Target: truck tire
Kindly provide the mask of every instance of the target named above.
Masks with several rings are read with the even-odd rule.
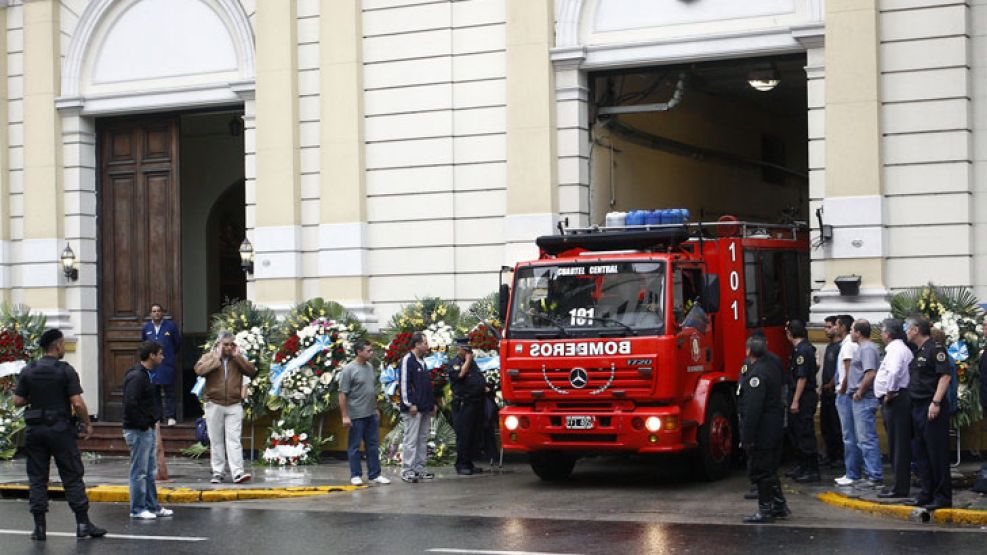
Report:
[[[731,468],[736,443],[736,419],[732,404],[720,393],[713,393],[706,408],[705,422],[698,428],[698,470],[703,478],[710,481],[718,480],[728,475]]]
[[[571,475],[576,461],[576,457],[571,455],[557,452],[535,452],[529,454],[529,462],[535,474],[544,481],[562,481],[566,479]]]

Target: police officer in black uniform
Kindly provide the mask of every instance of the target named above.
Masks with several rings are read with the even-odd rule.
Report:
[[[72,366],[62,361],[65,353],[63,334],[58,329],[48,329],[42,335],[39,342],[44,355],[40,360],[31,363],[21,371],[15,391],[14,404],[19,407],[27,406],[24,416],[26,424],[25,449],[27,456],[27,473],[30,486],[29,505],[35,524],[31,539],[42,541],[46,540],[46,514],[48,510],[48,485],[51,457],[55,460],[68,502],[77,519],[77,538],[102,537],[107,531],[96,526],[88,518],[88,501],[83,480],[84,468],[76,441],[76,418],[84,427],[83,440],[91,436],[92,428],[78,375]]]
[[[742,520],[747,523],[771,523],[776,518],[786,518],[790,513],[776,473],[780,462],[784,420],[784,406],[781,398],[782,368],[767,356],[767,344],[764,337],[752,335],[747,341],[750,362],[742,388],[743,404],[741,435],[747,455],[750,481],[757,484],[758,494],[758,512]]]
[[[931,327],[929,321],[923,318],[910,318],[907,322],[906,334],[908,341],[918,347],[909,366],[909,395],[912,401],[912,417],[915,452],[921,488],[915,504],[925,506],[929,511],[952,507],[952,496],[948,449],[949,411],[947,393],[951,376],[946,350],[930,338]]]
[[[825,320],[826,335],[830,342],[827,346],[823,356],[823,363],[820,392],[820,431],[826,450],[826,455],[820,462],[834,466],[843,460],[843,449],[842,430],[836,407],[836,393],[835,382],[838,370],[838,356],[842,346],[838,333],[836,316],[828,316]]]
[[[807,330],[803,321],[795,319],[790,321],[787,327],[787,337],[794,347],[790,364],[789,401],[790,425],[799,455],[800,474],[794,477],[795,481],[802,483],[816,482],[820,481],[814,419],[818,399],[816,391],[816,350],[807,339]]]
[[[470,475],[481,472],[482,469],[474,467],[472,460],[473,454],[479,449],[483,430],[485,380],[473,357],[472,349],[467,338],[456,338],[458,353],[450,362],[449,377],[453,395],[452,408],[453,423],[456,436],[457,456],[455,466],[457,473],[463,475]]]

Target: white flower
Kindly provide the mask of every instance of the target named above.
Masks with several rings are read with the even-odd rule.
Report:
[[[303,441],[307,440],[308,437],[306,433],[303,433],[299,435],[299,440]]]
[[[319,382],[323,385],[327,385],[331,384],[333,378],[332,374],[328,372],[324,372],[319,378]]]

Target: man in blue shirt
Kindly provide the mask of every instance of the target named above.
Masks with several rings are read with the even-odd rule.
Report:
[[[167,425],[172,426],[176,424],[176,375],[178,366],[176,356],[181,347],[181,334],[172,319],[164,320],[165,310],[160,303],[152,303],[150,313],[150,321],[144,324],[142,331],[142,341],[155,341],[163,347],[164,359],[152,376],[152,382],[155,386],[155,395],[159,403],[163,402],[163,418],[167,420]]]
[[[858,345],[858,349],[851,362],[847,380],[848,384],[847,393],[852,399],[852,411],[857,443],[862,454],[864,471],[870,482],[859,484],[883,487],[883,471],[879,441],[876,426],[876,416],[878,402],[872,387],[881,360],[877,348],[870,339],[871,325],[867,320],[859,319],[854,323],[851,333],[852,340]],[[850,474],[849,467],[846,473]]]

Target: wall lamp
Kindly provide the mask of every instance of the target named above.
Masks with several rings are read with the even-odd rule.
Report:
[[[71,281],[74,281],[78,279],[78,269],[75,255],[68,242],[61,255],[60,259],[64,276]]]
[[[859,292],[861,281],[861,276],[854,274],[849,275],[839,276],[835,278],[834,282],[839,290],[841,296],[855,296],[859,294]]]
[[[254,268],[254,251],[252,245],[246,237],[239,247],[239,253],[241,261],[241,269],[247,274],[253,274]]]

